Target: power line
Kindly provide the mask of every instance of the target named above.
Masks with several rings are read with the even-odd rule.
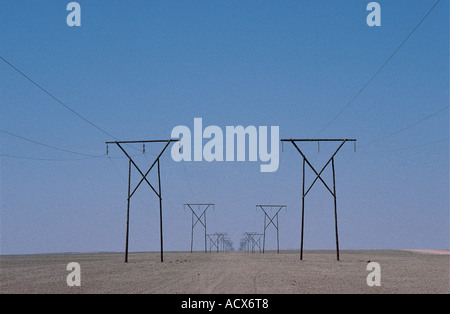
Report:
[[[43,143],[15,134],[12,133],[4,130],[0,130],[0,132],[7,134],[14,137],[19,138],[26,141],[39,145],[52,149],[64,152],[78,155],[88,157],[101,157],[104,155],[94,155],[82,153],[77,152],[61,148],[53,146]]]
[[[96,156],[88,156],[77,158],[49,158],[31,157],[21,156],[6,154],[0,154],[0,157],[12,158],[17,159],[31,160],[40,161],[76,161],[88,159],[92,158],[96,158]]]
[[[374,140],[366,144],[359,146],[362,147],[368,146],[385,139],[391,137],[408,129],[419,124],[424,121],[432,117],[445,110],[449,108],[449,105],[446,106],[423,118],[407,126],[400,129],[385,136]]]
[[[383,64],[372,76],[359,90],[342,108],[327,124],[318,131],[315,135],[316,137],[320,133],[331,124],[334,120],[338,118],[351,103],[357,98],[374,79],[394,56],[400,49],[408,40],[411,36],[418,28],[428,16],[440,1],[441,0],[437,0],[433,6],[413,29],[397,48]]]
[[[396,149],[391,149],[376,151],[365,151],[363,150],[360,152],[373,154],[376,153],[387,153],[403,151],[410,150],[427,146],[443,142],[447,141],[448,144],[449,137],[448,137],[437,140],[425,143],[412,146],[404,147]]]
[[[108,132],[103,129],[99,127],[89,120],[78,113],[63,102],[40,85],[8,61],[0,55],[0,59],[3,61],[17,72],[23,76],[37,87],[68,110],[101,132],[107,135],[116,140],[118,140],[118,138],[117,138]],[[139,150],[134,147],[128,144],[124,144],[132,148],[136,150]]]
[[[28,76],[0,55],[0,59],[8,65],[13,69],[24,77],[49,96],[61,105],[74,114],[101,132],[105,134],[114,139],[118,140],[117,138],[110,134],[110,133],[99,127],[89,120],[71,108],[62,101],[48,91]]]
[[[122,159],[126,157],[120,156],[114,156],[112,157],[107,154],[99,155],[94,155],[82,153],[53,146],[31,139],[0,129],[0,132],[4,133],[10,136],[18,138],[22,140],[30,142],[47,148],[77,155],[84,156],[80,158],[49,158],[31,157],[21,156],[6,154],[0,154],[1,157],[7,157],[12,158],[32,160],[49,161],[70,161],[83,160],[93,158],[109,158],[112,162],[112,158],[118,158]],[[141,154],[135,154],[131,157],[135,157]]]
[[[0,158],[1,157],[13,158],[18,159],[32,160],[39,161],[76,161],[88,159],[92,158],[96,158],[98,156],[89,156],[77,158],[47,158],[29,157],[21,156],[6,154],[0,154]]]

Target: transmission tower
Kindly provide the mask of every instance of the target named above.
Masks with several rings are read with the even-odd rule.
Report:
[[[302,199],[302,210],[301,233],[300,260],[304,259],[303,258],[303,238],[304,220],[305,198],[308,193],[318,179],[320,180],[334,198],[335,229],[336,241],[336,249],[337,259],[339,262],[339,248],[338,233],[337,210],[336,185],[335,182],[335,171],[334,158],[337,153],[346,142],[354,142],[354,149],[356,152],[356,139],[281,139],[282,142],[291,142],[303,158]],[[318,142],[318,149],[321,142],[340,142],[339,146],[319,172],[317,172],[305,155],[300,149],[296,143],[297,142]],[[312,183],[309,187],[305,193],[305,163],[312,169],[316,176]],[[331,162],[333,187],[332,186],[332,190],[323,179],[320,175]]]
[[[144,180],[153,191],[159,199],[160,225],[160,258],[163,263],[163,235],[162,212],[162,196],[160,174],[160,158],[164,152],[171,142],[179,141],[176,139],[170,139],[168,140],[154,140],[132,141],[122,141],[106,142],[107,151],[108,153],[108,144],[116,144],[121,150],[125,154],[129,161],[128,174],[128,185],[127,208],[126,238],[125,253],[125,262],[128,262],[128,249],[129,227],[129,220],[130,204],[131,198]],[[156,158],[152,163],[150,167],[145,174],[143,172],[136,164],[129,154],[126,151],[121,144],[135,144],[139,143],[143,145],[143,150],[145,153],[145,144],[156,143],[166,143]],[[130,194],[131,180],[131,165],[133,165],[142,177],[131,193]],[[157,165],[158,185],[158,190],[156,190],[152,184],[148,181],[147,176],[156,164]]]
[[[184,204],[185,208],[186,206],[191,210],[192,214],[191,236],[191,254],[193,251],[193,238],[194,228],[198,222],[200,222],[202,226],[203,224],[205,237],[204,236],[205,246],[205,254],[207,251],[207,236],[206,229],[207,231],[206,220],[206,212],[210,206],[212,206],[214,210],[214,204]],[[198,215],[192,207],[196,206],[199,213],[203,207],[204,208],[200,215]],[[203,215],[203,222],[201,219]],[[194,218],[195,215],[195,220]]]
[[[263,235],[256,232],[247,232],[245,233],[244,234],[244,238],[242,244],[242,246],[246,246],[247,253],[251,251],[253,254],[256,246],[258,248],[260,253],[261,253],[261,238]]]
[[[272,224],[275,228],[277,232],[277,253],[279,253],[279,231],[278,218],[278,214],[282,208],[286,208],[288,206],[284,205],[256,205],[256,207],[259,207],[264,213],[264,225],[263,242],[263,246],[262,251],[264,254],[265,246],[266,230],[269,225]],[[266,210],[266,209],[270,209],[273,208],[278,208],[278,209],[275,214],[271,217],[269,215]],[[276,220],[274,223],[274,218],[276,218]],[[269,221],[266,223],[267,219]]]

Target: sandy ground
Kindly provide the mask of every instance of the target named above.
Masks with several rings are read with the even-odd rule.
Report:
[[[379,250],[377,251],[341,251],[339,263],[334,251],[304,251],[304,261],[299,260],[298,252],[290,251],[260,253],[234,252],[195,253],[173,252],[165,253],[164,263],[160,262],[159,253],[130,253],[128,263],[124,263],[124,253],[68,254],[0,256],[0,293],[115,293],[224,294],[253,294],[280,293],[287,294],[310,293],[434,293],[446,294],[450,292],[449,283],[450,255],[441,254],[424,254],[420,252],[401,250]],[[65,281],[70,272],[65,269],[70,261],[79,263],[81,270],[81,287],[69,287]],[[365,281],[370,272],[366,268],[369,261],[379,263],[381,268],[381,286],[369,287]]]

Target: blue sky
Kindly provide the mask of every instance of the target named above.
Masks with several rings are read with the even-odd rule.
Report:
[[[202,117],[204,125],[280,126],[280,138],[357,138],[357,151],[347,142],[336,157],[339,233],[341,249],[449,249],[449,32],[448,1],[441,1],[380,72],[350,104],[346,105],[392,54],[430,9],[436,1],[378,1],[381,7],[381,27],[369,27],[366,23],[368,1],[245,1],[112,1],[78,1],[81,7],[81,27],[69,27],[66,23],[68,1],[0,1],[0,55],[65,104],[100,128],[122,140],[166,139],[177,124],[193,128],[194,117]],[[101,157],[89,158],[44,147],[1,132],[1,254],[56,252],[119,251],[124,250],[128,161],[116,147],[109,146],[109,158],[105,154],[105,142],[113,139],[69,111],[0,59],[1,130],[58,148]],[[277,173],[259,173],[259,162],[173,162],[168,150],[161,160],[165,250],[188,250],[190,246],[191,217],[183,203],[215,203],[215,208],[207,213],[208,233],[227,232],[237,249],[244,232],[262,232],[264,215],[254,205],[264,203],[278,203],[288,205],[279,214],[281,249],[298,249],[300,244],[301,180],[301,157],[292,146],[285,143]],[[333,199],[322,185],[316,184],[306,199],[304,249],[334,249]],[[147,185],[132,198],[130,229],[130,251],[159,251],[159,202]],[[336,147],[335,143],[322,144],[319,153],[314,142],[301,147],[319,170]],[[146,154],[128,147],[143,169],[159,151],[160,145],[146,146]],[[276,248],[274,228],[267,230],[267,248]],[[194,248],[202,249],[202,230],[197,228]],[[308,170],[307,180],[313,181],[312,172]],[[328,168],[323,178],[331,179]],[[133,184],[140,178],[133,172]]]

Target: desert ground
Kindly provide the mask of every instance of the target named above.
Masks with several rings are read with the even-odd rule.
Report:
[[[340,261],[337,261],[335,251],[304,251],[303,260],[299,261],[299,251],[266,252],[263,254],[238,251],[203,253],[165,252],[164,263],[160,263],[160,252],[142,253],[130,253],[128,263],[124,263],[124,253],[58,254],[34,255],[13,255],[0,257],[0,293],[5,294],[13,293],[48,294],[58,293],[67,294],[78,293],[85,294],[135,293],[142,294],[306,294],[310,293],[329,294],[365,293],[398,294],[408,293],[429,294],[449,294],[449,282],[450,256],[447,251],[370,250],[340,251]],[[77,262],[80,266],[81,286],[67,286],[66,278],[70,273],[66,267],[69,262]],[[380,266],[380,286],[368,286],[366,279],[370,272],[366,269],[368,262],[377,262]]]

